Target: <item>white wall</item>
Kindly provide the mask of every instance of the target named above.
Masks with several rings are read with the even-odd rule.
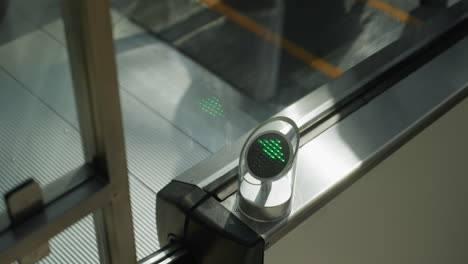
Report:
[[[447,113],[385,160],[339,196],[276,244],[266,252],[265,264],[299,264],[303,263],[324,264],[402,264],[410,263],[433,264],[447,263],[452,264],[468,264],[468,98]]]

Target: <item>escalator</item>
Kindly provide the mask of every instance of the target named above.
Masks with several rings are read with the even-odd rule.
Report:
[[[118,75],[118,95],[113,98],[120,101],[123,123],[137,255],[140,264],[173,263],[253,263],[265,263],[265,254],[355,183],[367,172],[467,97],[467,69],[468,2],[461,0],[341,0],[319,1],[293,0],[137,0],[112,0],[110,9],[111,21],[107,34],[113,34],[114,46],[98,48],[114,52]],[[82,66],[77,61],[85,62],[90,77],[95,70],[80,52],[91,53],[86,47],[89,39],[78,39],[84,48],[78,52],[64,34],[83,36],[73,31],[61,6],[68,1],[49,0],[0,0],[0,80],[1,118],[8,125],[2,126],[2,147],[0,167],[7,168],[15,181],[33,176],[38,182],[48,185],[83,163],[83,148],[85,137],[80,137],[82,110],[75,105],[77,92],[83,89],[72,78]],[[240,153],[250,132],[264,122],[279,116],[293,120],[300,136],[296,178],[290,215],[277,221],[256,221],[243,214],[238,207]],[[75,232],[66,233],[51,247],[54,257],[71,262],[85,255],[88,263],[99,263],[97,251],[93,251],[95,236],[92,218],[88,217]],[[0,214],[0,230],[9,226],[7,214]],[[2,193],[10,190],[17,182],[11,181],[1,186]],[[37,164],[43,169],[30,169],[17,173],[16,168],[28,168]],[[93,10],[79,10],[77,17],[81,19]],[[66,241],[83,241],[70,250]],[[104,29],[96,26],[95,37]],[[268,150],[271,156],[285,154]],[[30,149],[30,142],[41,142]],[[92,22],[81,28],[93,28]],[[49,195],[61,196],[58,191]],[[53,259],[42,263],[55,263]]]
[[[443,113],[441,109],[448,109],[467,96],[462,80],[453,91],[437,92],[442,87],[426,88],[441,98],[457,97],[439,109],[424,99],[414,105],[415,95],[425,89],[411,87],[411,78],[423,83],[430,77],[427,69],[444,71],[443,61],[452,59],[453,54],[462,54],[466,45],[467,25],[464,2],[374,1],[206,1],[160,1],[152,13],[152,1],[140,1],[130,6],[117,2],[114,6],[145,31],[141,33],[160,39],[207,70],[207,75],[213,75],[225,81],[238,94],[231,115],[241,112],[258,123],[273,114],[284,115],[298,121],[302,137],[301,144],[304,157],[319,157],[320,143],[337,134],[336,142],[344,141],[342,149],[350,148],[363,167],[372,167],[404,142],[397,134],[406,129],[414,135]],[[156,205],[158,233],[161,245],[166,245],[163,249],[140,261],[140,263],[263,263],[265,252],[315,212],[361,177],[363,173],[344,173],[341,178],[325,179],[305,174],[307,169],[319,171],[333,165],[315,162],[300,169],[300,173],[295,207],[288,218],[271,222],[257,222],[241,213],[238,206],[238,156],[244,137],[227,141],[231,145],[173,180],[159,192]],[[410,95],[397,103],[404,121],[391,121],[399,110],[390,108],[394,96],[399,98],[406,92]],[[326,112],[310,114],[327,100],[332,102]],[[230,125],[237,127],[245,124],[245,120],[226,116]],[[190,128],[205,134],[214,126],[195,125]],[[337,165],[344,153],[335,145]],[[310,115],[306,121],[300,119],[305,111]],[[422,119],[422,112],[429,113],[430,119]],[[348,159],[340,167],[353,166]],[[387,132],[380,131],[378,126],[390,128]],[[198,98],[200,94],[189,94],[189,98]],[[357,134],[366,135],[366,142],[361,138]],[[367,123],[360,119],[367,117]],[[218,102],[217,96],[212,103]]]
[[[306,1],[302,0],[288,1],[206,1],[160,1],[156,4],[151,1],[138,1],[131,4],[127,1],[116,2],[115,6],[125,14],[134,22],[156,37],[164,40],[175,48],[230,84],[246,96],[260,103],[278,109],[286,107],[317,88],[329,82],[373,57],[388,46],[401,46],[388,48],[394,57],[418,45],[424,35],[425,28],[434,28],[435,20],[444,15],[456,2],[441,4],[427,3],[423,4],[418,1],[393,1],[388,2],[368,1]],[[354,72],[357,79],[373,73],[377,68],[371,67]],[[388,58],[382,57],[376,60],[382,66],[388,63]],[[406,43],[394,44],[406,38]],[[256,116],[254,111],[248,113]]]

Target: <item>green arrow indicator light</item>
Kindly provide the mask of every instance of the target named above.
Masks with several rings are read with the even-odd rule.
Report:
[[[268,140],[269,139],[263,140],[260,139],[256,141],[262,146],[262,152],[266,154],[266,156],[273,160],[278,160],[282,162],[286,162],[285,161],[282,157],[285,155],[282,151],[282,147],[277,143],[281,143],[281,141],[272,139]]]

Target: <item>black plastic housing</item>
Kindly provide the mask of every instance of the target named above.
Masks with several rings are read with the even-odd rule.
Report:
[[[173,181],[158,193],[156,204],[158,234],[161,247],[173,240],[180,241],[189,252],[194,263],[201,264],[259,264],[263,263],[264,247],[265,242],[262,237],[255,232],[231,212],[224,207],[208,193],[196,186],[176,181]]]

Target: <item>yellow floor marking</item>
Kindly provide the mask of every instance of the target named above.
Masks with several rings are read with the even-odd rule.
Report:
[[[277,45],[283,48],[287,52],[293,56],[307,63],[312,67],[329,76],[330,77],[335,78],[341,75],[343,71],[303,48],[291,41],[283,38],[278,34],[269,30],[265,27],[242,13],[218,0],[197,0],[229,18],[236,23],[252,32]]]

